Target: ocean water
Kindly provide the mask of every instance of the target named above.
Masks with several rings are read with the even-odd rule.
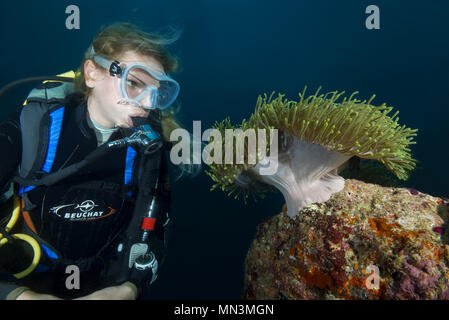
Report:
[[[364,1],[303,0],[289,1],[223,0],[195,1],[167,0],[149,1],[63,0],[23,1],[0,1],[0,54],[1,68],[0,87],[24,77],[56,74],[77,68],[95,33],[101,26],[116,22],[133,22],[149,32],[163,30],[170,26],[182,30],[182,37],[169,50],[180,58],[181,68],[173,77],[181,84],[179,102],[182,107],[179,117],[188,130],[192,130],[192,120],[201,120],[203,131],[229,116],[235,125],[251,115],[259,94],[277,91],[295,100],[306,84],[311,95],[321,85],[323,92],[336,90],[348,92],[359,91],[359,98],[365,99],[377,94],[373,103],[379,105],[384,102],[400,111],[400,123],[419,130],[412,153],[420,162],[406,185],[436,196],[449,196],[448,175],[449,142],[449,2],[444,0],[420,1]],[[147,299],[237,299],[242,296],[245,257],[260,221],[281,211],[283,200],[280,194],[274,194],[256,203],[249,201],[247,205],[228,197],[220,191],[209,192],[211,181],[204,173],[197,178],[180,180],[173,187],[173,217],[176,223],[168,260]],[[30,84],[12,90],[0,100],[0,120],[4,119],[34,86]],[[380,10],[380,30],[367,30],[365,9],[370,5],[377,5]],[[80,10],[80,30],[66,30],[66,8],[76,4]]]

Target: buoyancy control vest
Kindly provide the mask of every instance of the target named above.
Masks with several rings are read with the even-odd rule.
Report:
[[[76,131],[71,131],[66,127],[84,120],[79,106],[67,106],[67,98],[73,91],[73,84],[69,82],[47,81],[32,91],[25,102],[20,117],[20,123],[22,135],[22,155],[17,179],[20,183],[17,192],[21,199],[21,212],[23,217],[22,232],[29,234],[38,240],[42,253],[42,259],[33,271],[38,272],[54,271],[70,264],[74,264],[89,273],[94,269],[102,270],[104,276],[113,282],[117,270],[108,273],[104,265],[93,266],[105,260],[104,252],[116,249],[114,246],[128,247],[128,254],[132,243],[125,243],[133,240],[133,235],[129,235],[129,224],[139,225],[141,219],[132,219],[134,204],[139,203],[136,192],[136,163],[139,157],[137,150],[130,146],[117,150],[107,156],[107,161],[101,161],[101,165],[88,166],[68,179],[49,186],[41,186],[23,182],[37,181],[80,159],[76,159],[76,145],[68,157],[58,157],[62,150],[61,143],[65,143],[66,137]],[[160,211],[164,213],[158,221],[159,227],[165,226],[168,218],[168,205]],[[120,250],[115,250],[113,255],[107,254],[113,260],[118,261]],[[146,186],[146,197],[159,191]],[[164,176],[158,184],[165,187],[168,183],[168,176]],[[168,188],[162,188],[160,192],[165,193],[165,202],[169,202]],[[133,131],[120,130],[122,136],[130,135]],[[110,231],[107,235],[99,231],[98,225],[103,227],[99,229]],[[160,153],[152,157],[163,162]],[[160,171],[158,166],[151,174],[159,175]],[[74,77],[74,73],[70,72],[60,76]],[[132,260],[126,257],[126,265]],[[127,278],[121,275],[119,282]],[[149,218],[143,221],[148,224]],[[140,204],[144,209],[148,206]],[[152,229],[158,229],[153,224]],[[81,152],[79,156],[86,155]],[[65,162],[61,165],[62,158]]]

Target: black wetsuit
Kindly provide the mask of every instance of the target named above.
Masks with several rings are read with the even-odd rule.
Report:
[[[117,247],[121,235],[132,216],[138,188],[142,182],[137,169],[142,161],[147,161],[145,157],[137,156],[134,161],[132,179],[136,183],[131,187],[125,186],[125,167],[127,159],[127,147],[112,151],[74,175],[50,187],[38,187],[28,193],[30,202],[37,206],[29,211],[36,233],[44,240],[51,244],[64,259],[65,263],[44,272],[35,272],[22,280],[8,281],[12,278],[0,269],[0,299],[5,299],[10,292],[20,286],[26,286],[37,292],[53,294],[65,298],[79,297],[107,286],[115,284],[110,276],[106,279],[108,261],[117,259]],[[97,148],[97,139],[94,131],[88,124],[87,104],[81,100],[80,95],[75,94],[67,97],[63,122],[52,172],[80,161]],[[7,120],[0,124],[0,148],[4,153],[0,160],[0,187],[5,186],[17,172],[21,159],[22,147],[19,119],[20,109]],[[164,210],[156,225],[155,234],[160,243],[164,243],[164,233],[169,203],[168,172],[165,154],[162,160],[162,166],[159,172],[161,181],[159,193],[163,196]],[[67,290],[66,285],[66,266],[71,264],[79,266],[81,271],[80,290]],[[112,134],[109,141],[120,139],[130,135],[130,130],[120,129]],[[5,246],[0,248],[0,260],[10,259],[11,252]],[[27,227],[21,218],[21,224],[11,233],[17,233]],[[160,261],[165,254],[165,247],[158,251]]]

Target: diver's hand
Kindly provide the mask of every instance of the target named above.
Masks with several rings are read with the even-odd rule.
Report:
[[[132,288],[133,285],[128,282],[118,286],[114,286],[105,288],[94,292],[86,296],[75,299],[73,300],[135,300],[137,297],[137,289]]]
[[[62,299],[52,295],[46,294],[40,294],[35,292],[31,290],[26,290],[15,299],[18,300],[64,300]]]

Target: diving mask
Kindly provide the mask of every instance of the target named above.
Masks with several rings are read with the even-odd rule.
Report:
[[[164,109],[172,105],[179,93],[180,87],[178,83],[167,75],[161,70],[147,67],[141,63],[135,63],[128,65],[122,68],[119,61],[111,61],[97,55],[92,46],[91,53],[95,62],[102,67],[109,71],[110,75],[120,79],[120,88],[123,99],[120,103],[125,104],[130,103],[135,104],[146,109]]]

